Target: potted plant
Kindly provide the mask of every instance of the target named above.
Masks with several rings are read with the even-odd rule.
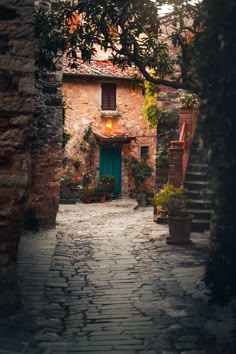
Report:
[[[189,215],[186,209],[186,202],[187,204],[186,194],[183,186],[176,187],[171,184],[167,183],[161,188],[155,196],[154,200],[157,206],[158,207],[166,211],[169,228],[169,234],[170,236],[166,238],[167,243],[180,244],[186,243],[190,243],[190,232],[192,220],[192,215]]]
[[[70,170],[67,170],[62,177],[60,181],[60,203],[67,204],[72,204],[76,203],[76,202],[79,197],[79,191],[81,187],[81,178],[78,176],[73,176],[73,175]]]
[[[108,193],[108,189],[106,185],[102,183],[99,183],[96,187],[94,191],[95,196],[99,198],[100,202],[105,202],[107,193]]]
[[[80,190],[79,196],[80,200],[84,203],[91,203],[93,195],[94,195],[94,191],[93,189],[89,189],[83,188],[84,189]]]
[[[114,176],[110,175],[102,175],[99,180],[99,184],[102,184],[106,186],[107,190],[107,192],[113,193],[116,185],[116,180]]]
[[[193,109],[196,104],[198,101],[195,95],[191,93],[185,93],[175,100],[181,104],[181,108],[188,109]]]

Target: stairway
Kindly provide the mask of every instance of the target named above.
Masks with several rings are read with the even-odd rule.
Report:
[[[192,227],[191,231],[196,232],[204,232],[205,230],[209,230],[212,211],[211,205],[212,195],[209,186],[207,175],[208,165],[206,164],[206,160],[203,149],[199,147],[198,143],[194,141],[191,148],[189,162],[187,167],[187,171],[185,177],[184,188],[185,188],[188,200],[187,207],[189,213],[193,215]]]

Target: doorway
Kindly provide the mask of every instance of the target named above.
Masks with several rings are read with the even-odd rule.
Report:
[[[100,150],[100,167],[99,171],[100,176],[105,175],[110,175],[115,177],[116,181],[116,186],[114,192],[115,196],[121,194],[121,148],[119,147],[101,147]]]

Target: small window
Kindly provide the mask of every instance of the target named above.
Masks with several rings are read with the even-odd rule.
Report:
[[[102,110],[116,110],[116,85],[114,84],[102,84]]]
[[[146,159],[148,159],[149,155],[149,146],[141,146],[141,150],[140,152],[141,158]]]

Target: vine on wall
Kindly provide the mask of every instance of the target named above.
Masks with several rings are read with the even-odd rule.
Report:
[[[144,81],[144,86],[145,98],[143,108],[144,117],[148,123],[150,128],[154,128],[157,124],[158,120],[158,111],[157,102],[158,86],[148,81]]]

